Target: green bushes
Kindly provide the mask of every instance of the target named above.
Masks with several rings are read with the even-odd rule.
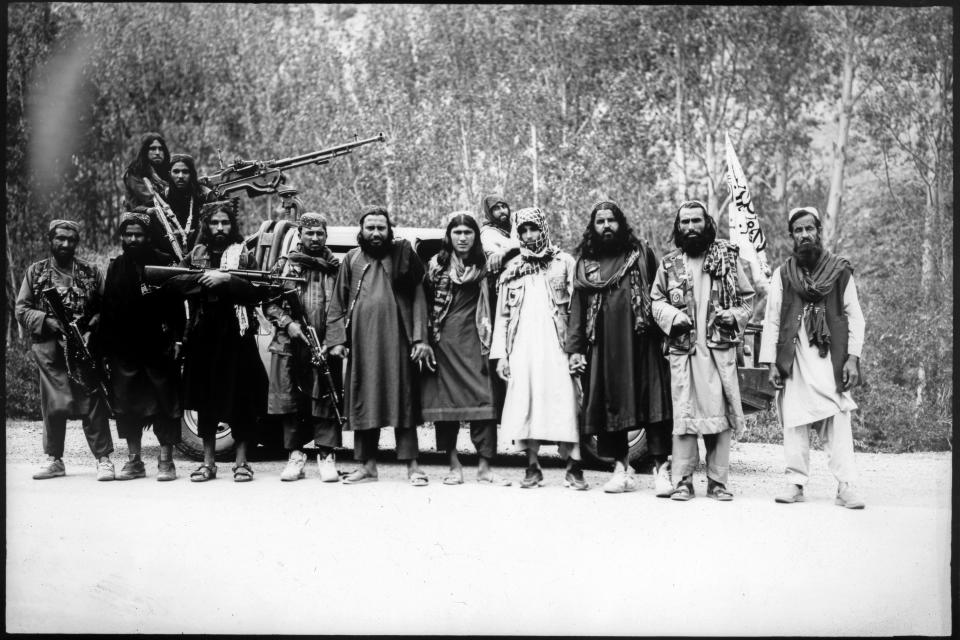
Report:
[[[6,353],[5,371],[6,379],[6,413],[8,418],[40,419],[40,404],[39,387],[36,367],[30,353],[30,342],[14,340],[8,347]]]

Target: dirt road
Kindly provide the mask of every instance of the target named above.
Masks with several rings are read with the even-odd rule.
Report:
[[[356,486],[322,484],[313,476],[297,483],[280,483],[281,460],[255,462],[256,482],[244,485],[229,481],[228,465],[220,464],[221,478],[200,486],[185,479],[194,463],[178,459],[179,480],[156,483],[156,447],[149,432],[145,439],[148,479],[99,484],[77,422],[68,429],[67,477],[43,482],[30,480],[41,450],[39,424],[15,422],[7,424],[7,506],[6,629],[15,632],[434,634],[823,635],[941,635],[950,633],[949,558],[951,467],[950,454],[856,455],[868,509],[854,512],[832,505],[833,487],[822,452],[812,453],[813,478],[805,505],[776,505],[771,498],[781,486],[781,450],[776,445],[736,444],[731,457],[732,504],[705,499],[702,470],[697,473],[697,499],[685,504],[652,497],[652,478],[643,475],[638,493],[608,496],[599,489],[607,474],[589,471],[590,492],[573,492],[561,487],[562,471],[556,464],[546,469],[548,486],[535,490],[479,486],[470,472],[463,486],[442,486],[442,460],[427,455],[430,486],[416,489],[403,483],[403,468],[395,463],[381,465],[381,482]],[[516,480],[523,473],[520,456],[502,456],[500,470]],[[433,446],[432,434],[424,433],[422,447]]]

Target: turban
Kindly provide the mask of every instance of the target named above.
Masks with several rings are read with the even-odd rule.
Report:
[[[80,231],[80,227],[78,223],[73,221],[62,219],[56,219],[51,221],[47,232],[53,232],[57,228],[62,227],[70,229],[74,231],[79,235]]]
[[[121,233],[122,233],[126,225],[133,224],[138,224],[142,226],[145,232],[149,229],[150,219],[148,215],[144,213],[132,212],[124,212],[121,216],[118,228]]]
[[[326,229],[327,223],[325,219],[321,214],[314,212],[304,212],[298,220],[298,225],[300,229],[313,228],[321,228]]]
[[[795,220],[803,215],[812,215],[819,222],[821,218],[818,210],[813,207],[798,207],[790,210],[788,217],[788,228],[790,228]]]

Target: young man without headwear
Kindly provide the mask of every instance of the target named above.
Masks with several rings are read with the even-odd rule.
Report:
[[[759,361],[769,364],[769,379],[777,390],[776,404],[783,429],[787,487],[775,500],[779,503],[793,503],[805,501],[804,488],[809,478],[809,442],[811,428],[817,432],[829,455],[829,468],[839,483],[835,503],[851,509],[862,509],[866,504],[851,486],[857,480],[850,413],[858,407],[849,392],[860,380],[859,362],[864,340],[865,324],[853,278],[853,268],[849,261],[822,248],[820,213],[814,207],[802,207],[789,211],[788,229],[794,243],[793,255],[774,271],[769,288]]]
[[[326,245],[328,223],[319,213],[305,212],[298,221],[299,246],[276,264],[274,270],[278,275],[306,279],[304,284],[285,282],[285,288],[296,292],[310,327],[303,326],[304,318],[292,316],[288,303],[275,299],[264,305],[264,315],[277,327],[269,349],[271,356],[269,376],[268,414],[281,416],[284,446],[288,453],[288,462],[281,474],[281,481],[294,481],[304,478],[308,456],[303,446],[312,440],[316,446],[319,478],[325,482],[339,482],[334,450],[341,445],[341,425],[337,419],[325,378],[311,363],[311,356],[306,334],[312,327],[323,350],[325,346],[327,313],[332,297],[340,262]],[[327,358],[337,397],[342,397],[342,359]]]
[[[659,261],[647,244],[636,238],[619,206],[614,202],[602,201],[594,205],[578,251],[575,284],[566,344],[571,370],[580,372],[584,396],[581,425],[584,434],[597,437],[599,455],[614,458],[614,473],[603,489],[610,494],[635,491],[638,485],[629,468],[629,432],[645,428],[648,449],[654,460],[654,481],[656,495],[663,497],[671,494],[668,459],[671,452],[672,415],[668,364],[662,353],[662,334],[653,321],[651,310],[650,288]]]
[[[707,496],[722,501],[733,500],[733,494],[728,490],[729,456],[732,433],[744,429],[744,417],[740,396],[736,349],[752,311],[754,291],[746,277],[735,244],[716,238],[716,224],[701,201],[686,201],[680,205],[674,223],[674,242],[678,249],[665,256],[659,265],[651,293],[653,318],[668,337],[668,357],[670,364],[673,419],[672,469],[675,488],[670,499],[685,501],[694,497],[693,473],[699,461],[698,437],[702,435],[706,449]]]

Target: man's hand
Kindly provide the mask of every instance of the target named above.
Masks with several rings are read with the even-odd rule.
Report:
[[[670,335],[674,337],[682,335],[688,331],[693,327],[693,322],[685,312],[681,311],[675,316]]]
[[[584,372],[587,364],[586,356],[581,354],[574,353],[569,355],[568,364],[570,375],[578,375]]]
[[[858,364],[859,358],[851,355],[847,357],[842,370],[842,379],[843,383],[842,390],[846,391],[858,385],[860,380]]]
[[[329,355],[333,357],[342,358],[348,357],[349,353],[349,349],[344,345],[336,345],[331,347],[329,351]]]
[[[425,363],[428,369],[432,371],[436,371],[436,364],[435,355],[432,349],[429,345],[422,342],[416,342],[413,346],[410,357],[415,362],[422,366]]]
[[[510,377],[510,371],[508,362],[507,358],[503,358],[498,361],[496,369],[497,373],[504,381],[508,381]]]
[[[44,320],[44,327],[50,332],[55,334],[58,333],[64,333],[63,328],[60,323],[55,317],[51,316],[47,316]]]
[[[286,329],[288,336],[292,339],[299,339],[305,342],[307,341],[300,323],[293,321],[287,325]]]
[[[227,273],[216,269],[211,269],[203,272],[199,279],[200,284],[205,288],[209,289],[223,284],[229,281],[231,276]]]
[[[779,390],[783,389],[783,383],[779,372],[777,368],[775,363],[769,363],[769,380],[771,384],[774,388]]]
[[[489,271],[493,272],[497,272],[501,270],[503,258],[506,252],[493,252],[488,256],[487,260],[487,264]]]
[[[731,327],[735,327],[737,323],[733,310],[729,309],[721,309],[716,316],[716,322],[724,326]]]

